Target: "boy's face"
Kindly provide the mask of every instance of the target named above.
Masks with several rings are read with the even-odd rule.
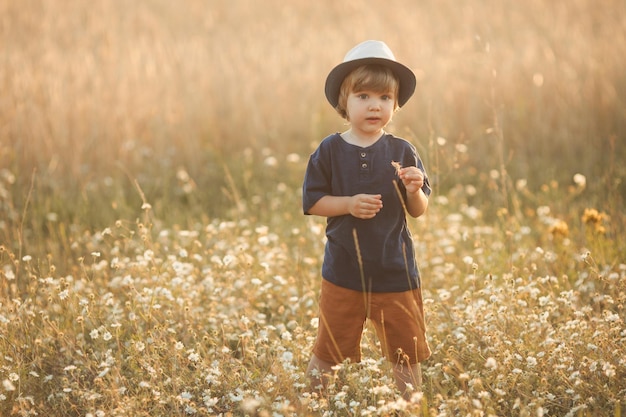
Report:
[[[365,136],[381,133],[384,127],[391,121],[396,105],[396,99],[392,92],[376,92],[367,90],[361,91],[353,91],[348,95],[346,105],[347,118],[350,122],[353,132]]]

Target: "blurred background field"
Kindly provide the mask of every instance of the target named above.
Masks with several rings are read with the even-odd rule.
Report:
[[[426,372],[428,402],[470,412],[481,392],[506,392],[505,400],[493,402],[493,415],[525,415],[538,409],[582,412],[595,406],[583,395],[604,391],[599,410],[617,414],[626,394],[624,365],[608,353],[624,348],[624,314],[626,161],[626,5],[622,0],[520,1],[389,0],[382,4],[370,2],[213,0],[164,1],[0,0],[0,306],[3,326],[45,311],[53,317],[25,340],[22,326],[5,332],[5,358],[0,379],[35,391],[5,400],[2,410],[25,414],[31,394],[35,405],[51,401],[45,384],[27,385],[28,372],[56,374],[49,360],[55,352],[39,345],[44,340],[60,340],[47,323],[76,330],[75,315],[85,318],[83,300],[109,286],[114,303],[96,306],[104,326],[121,320],[106,309],[117,303],[134,312],[141,307],[129,288],[163,285],[178,273],[174,259],[196,255],[192,276],[206,285],[206,271],[235,259],[245,266],[247,249],[266,260],[235,272],[215,272],[215,281],[266,276],[287,293],[233,292],[230,301],[253,300],[242,312],[222,311],[215,299],[169,300],[192,308],[168,310],[183,323],[203,320],[202,302],[227,317],[252,316],[263,313],[272,327],[281,322],[302,324],[314,317],[323,220],[302,217],[299,190],[308,154],[326,134],[346,128],[323,97],[325,75],[354,44],[366,39],[383,39],[419,79],[416,94],[395,117],[390,130],[416,144],[435,187],[429,215],[411,224],[421,245],[428,299],[432,300],[435,358]],[[588,353],[598,334],[578,328],[562,337],[583,337],[586,347],[562,356],[586,362],[587,369],[600,367],[607,381],[590,378],[580,387],[569,377],[542,380],[541,371],[497,382],[489,389],[472,391],[468,383],[479,377],[468,370],[486,353],[459,346],[489,339],[501,355],[519,342],[529,351],[541,341],[530,337],[505,339],[511,331],[526,333],[513,322],[475,329],[473,335],[456,327],[486,305],[465,303],[475,289],[492,308],[484,317],[487,324],[501,313],[502,288],[510,288],[508,310],[522,321],[547,306],[561,318],[550,325],[570,323],[568,313],[592,321],[610,318],[603,345]],[[241,337],[213,337],[211,324],[189,324],[181,337],[186,344],[209,340],[228,349],[206,348],[206,356],[240,347]],[[150,330],[168,339],[167,326],[152,329],[153,323],[171,319],[144,312],[146,323],[116,334],[115,342],[141,356],[132,339]],[[53,402],[70,415],[96,411],[98,400],[73,399],[74,409],[59,396]],[[300,338],[281,342],[300,352],[298,374],[307,359],[306,338],[315,332],[305,325]],[[43,354],[25,359],[21,375],[6,358],[18,351],[31,352],[32,344]],[[554,398],[537,388],[565,382],[572,383]],[[57,294],[72,288],[77,297],[66,311]],[[148,408],[121,395],[114,399],[140,414]],[[84,337],[72,339],[85,350],[91,332],[82,329]],[[134,372],[132,364],[111,384],[120,384]],[[213,409],[225,411],[239,402],[225,399]],[[119,284],[122,270],[136,283]],[[224,393],[242,382],[226,379]],[[203,406],[207,414],[214,397],[211,393]],[[74,366],[75,357],[67,352],[66,366]],[[535,285],[547,292],[539,303]],[[299,396],[290,390],[286,397],[295,403]],[[547,282],[525,282],[542,275]],[[296,300],[307,309],[289,308]],[[269,350],[282,349],[266,341]]]
[[[415,142],[427,163],[438,191],[444,193],[456,184],[473,184],[484,206],[494,202],[484,191],[491,170],[506,170],[512,180],[525,179],[532,193],[552,179],[567,187],[576,173],[586,175],[588,190],[583,198],[591,205],[616,206],[626,193],[623,182],[626,132],[625,5],[620,1],[578,1],[561,4],[543,1],[514,2],[390,1],[383,8],[357,2],[302,2],[289,4],[246,1],[189,1],[182,5],[167,1],[52,1],[1,2],[2,33],[0,121],[0,156],[3,181],[3,221],[14,222],[22,211],[33,173],[36,177],[31,210],[28,223],[40,232],[47,213],[66,221],[97,225],[134,214],[140,202],[133,183],[136,179],[159,215],[181,222],[192,213],[220,215],[233,204],[223,187],[229,188],[228,174],[244,197],[272,188],[272,180],[264,182],[260,162],[267,151],[278,157],[295,153],[305,158],[322,136],[345,127],[322,97],[325,76],[351,46],[366,38],[384,39],[420,79],[416,95],[397,116],[392,131]],[[298,174],[283,177],[293,185],[300,181]],[[245,170],[255,170],[253,178],[244,177]]]

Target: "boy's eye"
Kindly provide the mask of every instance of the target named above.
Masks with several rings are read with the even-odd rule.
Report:
[[[393,95],[391,94],[376,94],[378,93],[374,94],[375,97],[379,97],[379,99],[386,101],[393,100]],[[356,97],[361,100],[366,100],[370,98],[370,93],[355,93]]]

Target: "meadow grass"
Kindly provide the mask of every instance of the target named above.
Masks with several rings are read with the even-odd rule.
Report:
[[[620,416],[626,402],[626,317],[625,170],[623,166],[626,111],[622,57],[626,51],[624,2],[576,0],[560,5],[537,1],[519,2],[391,1],[376,10],[353,3],[311,2],[293,5],[272,1],[167,2],[0,0],[0,350],[0,414],[74,416],[279,415],[580,416]],[[316,331],[324,220],[301,215],[300,186],[308,154],[324,135],[344,127],[322,97],[324,75],[354,43],[366,38],[382,38],[419,75],[418,93],[396,116],[391,130],[417,144],[435,188],[427,216],[410,222],[423,278],[427,325],[433,356],[423,364],[424,387],[409,403],[399,398],[372,331],[364,333],[362,363],[339,365],[336,378],[323,396],[306,393],[305,370]]]
[[[594,415],[619,415],[625,392],[626,363],[623,354],[626,339],[623,304],[626,291],[626,268],[623,244],[612,241],[608,232],[616,221],[590,209],[571,219],[540,205],[533,216],[518,218],[502,213],[496,225],[483,219],[481,209],[467,204],[466,190],[434,198],[429,215],[411,225],[418,239],[417,250],[424,279],[424,295],[432,357],[423,364],[424,390],[411,404],[400,400],[372,332],[367,331],[362,344],[365,360],[360,364],[342,364],[337,378],[323,398],[306,393],[304,372],[315,333],[323,225],[317,218],[288,218],[281,212],[266,222],[252,221],[254,209],[242,209],[237,219],[198,221],[191,229],[167,224],[155,217],[147,203],[137,221],[119,220],[101,230],[83,231],[69,237],[75,256],[71,273],[59,274],[54,257],[38,258],[25,253],[20,259],[6,247],[1,248],[2,277],[0,313],[3,387],[0,404],[5,415],[44,415],[51,409],[55,415],[385,415],[394,411],[404,415]],[[298,191],[280,186],[270,198],[279,208],[288,201],[295,210]]]

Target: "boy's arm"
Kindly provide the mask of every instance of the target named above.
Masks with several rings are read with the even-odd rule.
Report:
[[[416,218],[425,213],[428,206],[428,198],[422,189],[424,182],[424,173],[416,167],[407,167],[405,168],[400,168],[398,174],[405,186],[407,193],[407,211],[412,217]]]
[[[407,192],[407,211],[412,217],[416,218],[420,216],[426,212],[428,205],[428,197],[424,193],[421,188],[413,193]]]
[[[351,215],[358,218],[365,219],[369,219],[374,217],[379,212],[382,207],[382,196],[379,194],[375,195],[367,194],[358,194],[353,196],[335,196],[327,195],[323,197],[314,204],[308,212],[309,214],[327,217],[333,217],[345,215]]]

